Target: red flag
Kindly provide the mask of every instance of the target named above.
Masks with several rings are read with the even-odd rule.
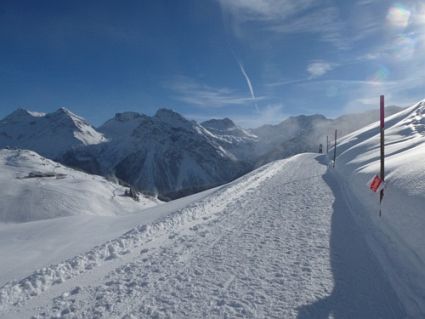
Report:
[[[382,183],[382,179],[379,176],[375,175],[375,176],[371,181],[369,185],[369,187],[373,192],[377,192],[380,187]]]

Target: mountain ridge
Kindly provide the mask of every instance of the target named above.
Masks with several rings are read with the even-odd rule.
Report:
[[[59,157],[73,147],[103,143],[107,139],[92,127],[86,120],[65,108],[60,108],[52,113],[41,113],[33,112],[20,108],[10,114],[0,121],[0,147],[17,147],[36,151],[42,155],[54,159]]]
[[[61,108],[54,112],[45,114],[18,109],[0,121],[0,147],[28,148],[71,167],[81,169],[89,173],[110,177],[134,186],[141,191],[167,199],[175,198],[228,182],[255,168],[271,161],[303,152],[317,152],[326,135],[330,134],[331,128],[345,126],[347,133],[374,121],[371,117],[372,112],[341,116],[336,119],[329,119],[320,114],[293,116],[276,125],[265,125],[255,129],[247,130],[238,126],[229,118],[208,120],[201,123],[187,119],[179,113],[169,109],[160,109],[152,116],[134,112],[126,112],[118,113],[96,129],[84,119],[65,108]],[[17,133],[7,137],[8,132]]]

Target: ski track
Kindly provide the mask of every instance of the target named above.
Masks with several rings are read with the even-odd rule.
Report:
[[[346,204],[336,200],[332,174],[327,173],[327,166],[311,154],[273,163],[220,191],[190,208],[191,218],[180,218],[189,209],[184,209],[176,214],[181,221],[151,234],[129,248],[130,252],[97,264],[92,269],[45,288],[42,292],[12,300],[5,313],[6,318],[177,318],[405,318],[403,309],[385,278],[380,272],[380,268],[350,216]]]

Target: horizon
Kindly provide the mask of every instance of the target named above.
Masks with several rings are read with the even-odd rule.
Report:
[[[207,118],[199,120],[200,119],[189,118],[173,109],[164,107],[156,109],[152,114],[148,114],[134,111],[130,110],[121,112],[114,113],[102,123],[96,125],[80,114],[77,113],[68,107],[63,107],[63,106],[48,112],[39,112],[39,111],[26,108],[19,107],[16,109],[0,118],[0,122],[1,121],[10,115],[20,110],[26,111],[31,115],[35,117],[43,117],[48,114],[56,112],[62,109],[66,110],[88,122],[93,128],[97,129],[108,121],[113,119],[116,115],[126,113],[135,113],[141,115],[145,115],[151,117],[155,116],[155,115],[159,110],[163,109],[171,111],[177,113],[182,116],[187,120],[191,121],[195,121],[196,123],[201,124],[204,122],[212,120],[223,120],[228,119],[232,121],[235,125],[244,129],[250,130],[259,128],[263,126],[278,125],[288,119],[293,118],[304,116],[323,116],[327,119],[332,120],[338,119],[340,117],[344,116],[348,116],[356,114],[365,114],[374,110],[371,109],[358,111],[359,112],[354,112],[341,114],[335,117],[329,117],[325,115],[320,113],[302,114],[297,114],[288,116],[273,124],[271,123],[265,123],[255,127],[244,127],[240,125],[236,121],[229,117],[220,117],[222,118],[215,117]],[[401,107],[396,105],[388,105],[384,108],[399,108],[402,110],[406,108],[405,106]],[[422,101],[418,101],[419,104]],[[377,112],[377,118],[378,116],[378,110]]]
[[[168,108],[198,122],[214,118],[230,118],[240,127],[253,128],[266,124],[276,124],[291,116],[303,114],[322,114],[329,118],[378,108],[380,95],[385,94],[388,105],[407,106],[423,99],[425,77],[420,70],[425,68],[425,6],[421,1],[411,0],[398,2],[361,0],[338,4],[328,0],[302,0],[294,4],[289,1],[257,0],[246,2],[231,0],[188,1],[173,3],[161,0],[154,3],[131,1],[124,6],[105,0],[101,7],[92,1],[65,3],[54,1],[4,1],[0,15],[0,57],[3,61],[0,82],[0,118],[4,117],[19,107],[40,112],[49,113],[64,105],[97,127],[116,114],[128,110],[151,115],[161,108]]]

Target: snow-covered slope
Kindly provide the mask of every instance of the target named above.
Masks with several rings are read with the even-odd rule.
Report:
[[[213,189],[167,203],[163,203],[150,207],[143,206],[138,208],[134,213],[126,214],[122,210],[120,215],[74,215],[58,218],[53,218],[21,223],[6,223],[0,222],[0,287],[9,281],[24,278],[29,275],[36,269],[40,269],[53,264],[57,264],[69,258],[86,252],[97,246],[120,236],[137,225],[148,224],[207,196],[215,190]],[[89,199],[85,198],[85,202]]]
[[[336,183],[335,176],[328,171],[325,158],[316,154],[302,154],[286,160],[274,162],[212,192],[207,196],[181,209],[133,228],[121,236],[61,262],[41,269],[20,280],[12,281],[0,287],[0,313],[3,318],[27,317],[42,318],[60,317],[67,318],[213,318],[378,318],[395,319],[407,317],[406,312],[373,254],[366,243],[361,229],[355,223]]]
[[[321,115],[316,114],[308,116],[304,115],[289,118],[277,125],[266,125],[254,130],[253,133],[259,136],[259,142],[256,146],[258,156],[257,165],[259,166],[277,159],[285,158],[297,154],[305,152],[317,152],[322,141],[323,134],[332,121]]]
[[[63,161],[67,164],[105,175],[114,175],[120,179],[132,184],[141,190],[147,192],[173,198],[225,183],[241,175],[250,168],[246,163],[240,161],[236,155],[222,146],[222,140],[197,123],[186,119],[177,113],[166,109],[161,109],[152,117],[131,113],[118,114],[98,129],[109,138],[109,141],[101,144],[74,150],[65,154]]]
[[[68,168],[45,158],[32,151],[22,150],[12,150],[2,149],[0,153],[0,222],[23,222],[75,215],[92,215],[113,216],[138,212],[145,208],[153,206],[159,203],[157,199],[141,196],[138,202],[124,195],[126,188],[113,183],[100,176],[91,175]]]
[[[249,162],[256,162],[255,149],[256,145],[258,142],[258,137],[244,129],[234,124],[234,122],[228,118],[222,119],[213,119],[201,123],[201,126],[208,130],[222,147],[233,154],[237,159]]]
[[[188,205],[176,205],[172,202],[146,210],[145,214],[113,217],[113,222],[102,222],[115,236],[101,243],[96,232],[89,233],[86,240],[97,244],[83,252],[81,247],[66,254],[67,246],[60,240],[62,259],[30,273],[31,265],[25,268],[25,277],[17,276],[0,287],[0,317],[5,318],[33,317],[38,319],[56,317],[85,318],[96,317],[131,318],[232,318],[236,317],[251,318],[425,318],[424,232],[425,180],[425,101],[387,119],[386,141],[387,147],[387,182],[382,215],[378,216],[378,196],[368,190],[367,181],[379,171],[379,125],[373,124],[339,140],[336,170],[329,166],[326,156],[309,153],[270,163],[228,184],[206,193]],[[7,260],[13,253],[15,239],[25,240],[27,229],[20,228],[31,224],[30,241],[35,245],[49,241],[35,237],[37,227],[53,221],[66,221],[66,217],[17,225],[20,232],[0,224],[0,258]],[[9,274],[17,274],[6,264]],[[14,239],[5,245],[4,240],[10,237]],[[87,229],[96,230],[92,222]]]
[[[229,142],[238,141],[243,141],[244,139],[248,139],[255,140],[257,137],[253,134],[247,131],[236,125],[233,121],[228,118],[222,119],[213,119],[206,121],[202,122],[201,125],[208,130],[216,135],[221,136],[224,138],[229,140]]]
[[[367,183],[375,174],[379,175],[380,166],[379,159],[379,149],[380,139],[378,123],[374,123],[339,140],[336,168],[345,189],[346,197],[352,201],[354,206],[358,208],[356,216],[358,220],[365,228],[370,242],[385,269],[405,304],[419,312],[412,317],[419,318],[425,313],[425,213],[425,100],[401,112],[386,118],[385,143],[385,163],[386,179],[385,194],[382,207],[382,216],[378,217],[379,205],[379,195],[368,190]]]
[[[237,126],[229,118],[208,120],[200,124],[193,121],[189,121],[179,114],[166,109],[161,109],[152,117],[133,112],[119,113],[96,130],[83,119],[61,107],[58,111],[48,114],[35,113],[20,109],[0,121],[0,149],[8,146],[33,150],[49,158],[60,161],[69,166],[78,168],[90,173],[106,176],[114,176],[146,192],[160,195],[163,199],[179,197],[227,182],[254,168],[274,160],[288,157],[302,152],[317,151],[320,143],[325,144],[324,136],[329,133],[330,128],[338,128],[340,132],[346,133],[374,120],[369,113],[349,115],[333,120],[328,119],[321,115],[302,116],[292,117],[277,125],[267,125],[254,130],[245,130]]]
[[[288,157],[297,154],[305,152],[318,152],[320,143],[326,149],[326,135],[333,139],[334,130],[338,128],[339,136],[342,136],[354,131],[374,122],[378,119],[378,114],[374,111],[366,111],[366,112],[343,115],[335,119],[329,119],[320,114],[310,115],[303,115],[291,117],[276,125],[265,125],[250,131],[258,137],[258,141],[254,154],[258,155],[257,166],[267,163],[274,160]],[[402,108],[393,106],[385,108],[388,115],[396,113],[402,110]]]
[[[340,116],[333,120],[330,128],[327,133],[333,133],[333,129],[338,128],[339,130],[339,136],[343,136],[353,132],[377,121],[379,115],[376,109],[372,110],[359,113],[347,114]],[[394,114],[398,113],[405,109],[401,107],[395,106],[386,106],[385,109],[386,116],[390,116]]]
[[[101,126],[97,129],[101,132],[107,137],[116,139],[121,138],[129,138],[132,134],[135,129],[142,124],[144,120],[146,120],[147,116],[136,112],[126,112],[122,113],[116,113],[114,117],[106,122]]]
[[[14,147],[24,149],[30,149],[37,152],[42,155],[51,158],[57,158],[73,147],[84,145],[98,144],[105,141],[104,137],[82,118],[76,115],[63,107],[54,112],[46,114],[31,112],[20,108],[0,121],[0,148],[9,147]]]

